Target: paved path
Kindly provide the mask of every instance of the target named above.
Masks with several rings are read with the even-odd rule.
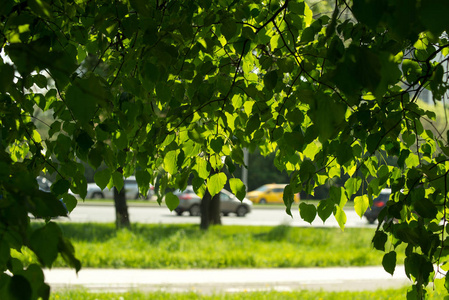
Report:
[[[122,292],[133,289],[143,291],[156,291],[160,290],[176,292],[194,291],[203,293],[218,292],[228,292],[262,290],[273,290],[286,291],[302,289],[319,289],[335,291],[350,290],[374,290],[382,288],[397,288],[411,284],[405,274],[403,266],[397,266],[394,276],[387,274],[382,267],[293,268],[281,269],[250,269],[166,270],[118,269],[82,269],[77,276],[75,271],[70,269],[61,269],[45,270],[46,282],[54,289],[60,289],[82,287],[94,290],[104,290]]]
[[[285,208],[281,206],[274,207],[265,206],[267,207],[256,206],[252,211],[244,217],[238,217],[233,214],[221,218],[223,225],[273,226],[286,225],[291,226],[314,227],[339,227],[339,226],[334,216],[330,216],[324,224],[317,215],[314,221],[310,224],[301,219],[297,207],[292,208],[292,217],[285,212]],[[200,217],[192,217],[185,213],[180,217],[174,212],[170,212],[168,208],[164,206],[133,205],[129,207],[130,218],[131,222],[161,224],[200,224]],[[110,205],[78,205],[72,212],[69,218],[60,218],[59,221],[64,222],[107,222],[111,223],[115,222],[115,215],[114,206]],[[356,213],[353,208],[349,208],[344,210],[347,218],[346,227],[367,227],[373,229],[373,234],[377,225],[370,225],[365,218],[360,218]]]

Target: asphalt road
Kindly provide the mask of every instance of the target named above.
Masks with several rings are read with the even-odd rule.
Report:
[[[293,218],[289,216],[282,207],[264,207],[260,208],[256,207],[251,212],[244,217],[238,217],[232,214],[227,217],[222,216],[222,223],[225,225],[274,226],[283,225],[295,226],[332,227],[339,227],[338,223],[332,215],[324,224],[318,215],[311,225],[301,219],[298,210],[292,209]],[[200,218],[189,216],[187,212],[180,217],[174,212],[170,212],[168,208],[164,206],[130,206],[129,211],[131,222],[161,224],[167,224],[186,223],[199,224]],[[115,213],[113,205],[87,205],[79,204],[72,212],[67,221],[76,222],[115,222]],[[365,218],[361,218],[356,214],[354,210],[349,209],[345,210],[347,218],[346,227],[374,227],[377,225],[370,225]]]

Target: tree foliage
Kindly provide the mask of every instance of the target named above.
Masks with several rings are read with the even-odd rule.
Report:
[[[99,185],[123,187],[123,176],[135,174],[143,195],[154,181],[160,202],[167,188],[184,188],[192,175],[194,190],[202,196],[207,188],[212,198],[230,178],[223,172],[209,176],[212,170],[228,169],[230,175],[243,163],[243,148],[266,155],[275,152],[274,165],[291,176],[285,199],[287,213],[291,214],[294,193],[302,191],[309,193],[336,177],[349,176],[344,187],[331,187],[328,198],[321,201],[316,209],[303,204],[299,207],[301,217],[310,222],[318,216],[324,221],[333,214],[343,229],[346,220],[343,205],[363,187],[368,194],[357,198],[356,209],[360,216],[384,187],[391,187],[393,192],[387,208],[382,212],[373,244],[376,248],[387,251],[383,263],[387,272],[393,273],[396,265],[395,249],[400,244],[407,243],[405,271],[415,284],[409,296],[425,297],[423,289],[444,266],[448,255],[446,221],[448,188],[449,150],[446,134],[423,129],[422,120],[434,118],[434,113],[421,109],[416,103],[423,89],[431,90],[435,101],[443,99],[447,91],[448,22],[449,4],[442,0],[422,1],[378,0],[337,0],[331,13],[315,15],[305,2],[298,0],[243,1],[221,0],[112,0],[3,0],[0,10],[0,43],[5,56],[0,64],[0,125],[0,190],[0,267],[2,271],[0,287],[0,298],[35,299],[49,295],[40,267],[33,265],[25,269],[9,254],[11,249],[31,248],[39,258],[42,266],[50,267],[58,252],[78,270],[79,264],[70,245],[50,217],[65,215],[57,198],[62,198],[69,210],[76,206],[76,199],[68,193],[69,189],[83,197],[87,194],[82,160],[97,169],[102,163],[108,167],[94,178]],[[47,138],[43,139],[36,128],[35,110],[51,111],[55,120],[47,125]],[[51,194],[40,192],[34,179],[42,172],[57,176]],[[29,214],[48,220],[42,228],[31,231]],[[396,164],[386,165],[387,158],[395,158]]]

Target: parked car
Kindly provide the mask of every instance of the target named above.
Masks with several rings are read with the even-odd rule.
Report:
[[[153,185],[151,186],[148,194],[144,197],[140,194],[137,182],[135,176],[130,176],[124,180],[124,184],[125,194],[128,199],[137,199],[141,198],[148,199],[152,194]],[[88,183],[87,187],[87,191],[86,198],[91,199],[102,199],[104,198],[113,199],[114,196],[113,189],[106,188],[102,190],[97,184],[93,183]]]
[[[42,176],[38,176],[36,179],[39,186],[39,189],[45,192],[50,192],[51,190],[51,188],[52,182],[46,178]]]
[[[269,203],[284,203],[283,198],[284,189],[287,184],[266,184],[254,190],[247,193],[247,198],[251,200],[254,203],[264,204]],[[299,201],[299,194],[294,194],[294,201],[297,202]]]
[[[367,219],[370,224],[373,224],[377,219],[380,212],[386,205],[386,204],[390,197],[391,193],[391,189],[387,188],[389,189],[383,189],[380,194],[377,198],[373,199],[373,203],[371,207],[367,209],[367,210],[364,215]]]
[[[235,195],[224,189],[219,192],[220,202],[220,210],[223,215],[227,217],[230,213],[234,213],[241,218],[251,211],[252,206],[252,202],[245,198],[241,202]],[[200,216],[200,208],[201,198],[197,195],[195,193],[192,186],[187,186],[187,188],[183,191],[178,190],[173,193],[178,197],[180,202],[178,206],[175,210],[178,215],[182,215],[187,210],[191,216]]]

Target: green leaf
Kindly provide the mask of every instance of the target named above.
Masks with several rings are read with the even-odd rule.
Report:
[[[226,184],[227,178],[227,177],[224,172],[220,172],[211,176],[207,181],[207,188],[212,197],[217,194],[223,189],[225,184]]]
[[[308,43],[314,40],[315,36],[315,31],[312,27],[308,27],[304,29],[301,35],[300,41],[302,42],[300,43]]]
[[[422,217],[427,218],[431,218],[431,219],[435,218],[438,212],[438,210],[436,206],[428,198],[422,197],[424,198],[417,199],[414,203],[414,208],[417,213]]]
[[[246,188],[242,181],[240,179],[236,178],[231,178],[230,180],[229,178],[229,183],[232,193],[241,201],[245,198],[246,194]]]
[[[164,168],[168,173],[172,175],[176,174],[178,170],[177,165],[178,150],[172,150],[167,153],[164,158]]]
[[[265,87],[269,90],[273,90],[276,86],[278,81],[278,75],[277,71],[271,71],[266,74],[265,75],[263,79]]]
[[[136,180],[138,185],[142,190],[143,195],[147,195],[149,188],[150,188],[151,176],[148,171],[144,170],[140,170],[136,172]]]
[[[357,193],[361,186],[362,181],[360,178],[356,177],[355,178],[353,177],[354,178],[349,178],[345,183],[345,190],[348,198],[350,198],[355,194]]]
[[[396,264],[396,256],[397,256],[395,251],[391,251],[391,252],[385,254],[382,260],[382,264],[386,272],[391,273],[389,274],[393,275],[395,270]]]
[[[329,193],[330,199],[337,205],[342,208],[344,207],[348,200],[344,191],[343,187],[331,186]]]
[[[207,161],[200,157],[197,157],[196,162],[196,164],[194,168],[197,172],[199,177],[203,179],[207,179],[210,173],[210,172],[208,169],[208,165]]]
[[[34,0],[29,0],[28,3],[28,4],[32,10],[32,11],[38,15],[43,18],[51,18],[52,16],[52,8],[50,4],[44,1]]]
[[[338,148],[337,151],[337,161],[340,165],[344,165],[346,162],[350,161],[353,157],[352,147],[347,143],[341,143]]]
[[[329,199],[325,199],[327,200],[321,200],[318,205],[317,210],[318,215],[324,223],[329,217],[332,213],[334,209],[335,205],[334,202]]]
[[[102,86],[102,84],[97,77],[93,76],[85,79],[76,79],[68,89],[66,95],[66,103],[75,118],[83,124],[87,124],[94,116],[97,110],[97,106],[105,101],[106,94]]]
[[[11,65],[7,64],[3,64],[1,65],[0,66],[0,79],[1,77],[0,84],[0,93],[5,93],[8,89],[13,83],[14,75],[14,69]]]
[[[254,131],[260,127],[260,122],[259,115],[257,114],[253,114],[249,119],[246,125],[245,132],[245,134],[249,135],[253,133]]]
[[[406,275],[410,278],[410,274],[411,275],[416,278],[420,278],[424,285],[425,285],[429,282],[429,278],[431,274],[434,270],[433,266],[426,256],[416,253],[412,253],[405,258],[404,263]]]
[[[449,3],[444,0],[428,0],[421,3],[420,16],[423,23],[435,36],[439,36],[444,31],[448,29],[447,22],[444,21],[446,17],[449,13]]]
[[[288,215],[292,216],[291,211],[291,207],[294,202],[294,196],[292,188],[290,185],[286,185],[288,186],[285,186],[283,196],[284,205],[286,206],[286,212]]]
[[[128,147],[128,139],[126,133],[123,131],[119,131],[115,133],[113,139],[114,145],[118,148],[116,149],[122,150]]]
[[[70,182],[64,179],[60,179],[54,183],[51,187],[52,192],[58,196],[63,194],[67,192],[70,187]]]
[[[76,206],[78,201],[77,200],[72,194],[65,194],[63,197],[63,201],[66,206],[67,210],[71,213]]]
[[[364,214],[369,206],[369,200],[368,195],[364,194],[365,195],[355,197],[354,202],[354,207],[357,214],[362,218]]]
[[[124,181],[123,174],[122,174],[119,172],[114,172],[112,175],[113,184],[114,186],[117,190],[119,192],[121,191],[124,185]]]
[[[381,251],[385,251],[385,246],[388,237],[386,233],[382,231],[376,231],[372,241],[373,243],[374,248]]]
[[[6,289],[7,293],[7,299],[16,300],[31,300],[32,298],[32,288],[30,283],[24,276],[20,275],[15,275],[10,278],[10,279],[8,283],[8,288]]]
[[[308,204],[304,202],[301,202],[299,206],[299,210],[301,218],[305,221],[310,223],[311,224],[315,218],[317,213],[317,210],[314,204]]]
[[[223,23],[221,27],[221,32],[225,37],[227,41],[230,41],[237,33],[237,24],[233,20],[227,19],[223,22]]]
[[[102,153],[99,149],[95,148],[91,148],[88,155],[88,160],[91,165],[94,169],[98,169],[101,165],[103,161],[103,158]]]
[[[58,245],[60,252],[61,255],[64,260],[68,265],[69,266],[73,268],[77,271],[78,273],[81,268],[81,264],[79,260],[75,258],[75,250],[73,246],[70,241],[63,237],[61,237]]]
[[[54,194],[38,190],[33,196],[31,199],[32,204],[32,208],[29,208],[32,214],[37,217],[45,218],[62,216],[66,216],[67,212],[65,208],[61,202]]]
[[[212,149],[215,153],[220,154],[221,151],[224,145],[224,142],[222,138],[219,137],[214,139],[210,142],[210,145]]]
[[[344,211],[341,207],[337,206],[336,207],[334,211],[334,214],[335,218],[337,221],[341,229],[344,230],[344,229],[347,219],[346,215]]]
[[[179,203],[179,198],[176,196],[171,192],[170,192],[165,195],[165,202],[170,211],[172,211],[178,207]]]
[[[53,263],[56,259],[58,255],[58,246],[62,233],[60,229],[57,224],[53,222],[49,222],[44,226],[40,228],[35,230],[31,235],[30,240],[30,247],[36,254],[39,259],[45,267],[51,267]]]
[[[449,293],[449,276],[445,276],[444,283],[445,290],[446,289]]]
[[[95,173],[94,178],[96,184],[103,190],[108,184],[111,178],[111,172],[109,169],[105,169]]]
[[[304,2],[300,2],[290,1],[292,2],[288,2],[288,7],[289,11],[290,11],[296,15],[304,15],[305,4]]]

